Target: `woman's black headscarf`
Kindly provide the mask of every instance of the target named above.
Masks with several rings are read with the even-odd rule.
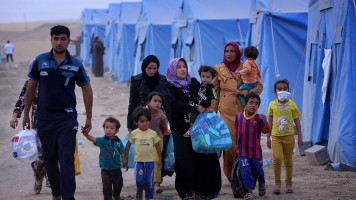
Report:
[[[142,76],[146,81],[147,85],[152,92],[155,89],[159,83],[160,79],[160,75],[158,70],[160,65],[160,63],[157,57],[153,55],[148,55],[143,61],[141,66],[142,72]],[[157,65],[157,72],[152,76],[148,76],[145,70],[151,62],[156,63]]]

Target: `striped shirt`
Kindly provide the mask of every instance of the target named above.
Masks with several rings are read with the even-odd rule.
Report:
[[[262,158],[261,141],[261,132],[265,132],[265,124],[259,114],[256,114],[250,117],[249,118],[245,116],[244,112],[241,112],[237,114],[234,127],[237,132],[237,143],[236,141],[237,147],[237,153],[239,157],[260,158]]]

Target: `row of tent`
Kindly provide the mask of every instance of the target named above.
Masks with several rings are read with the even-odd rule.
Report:
[[[224,49],[226,42],[235,41],[240,45],[241,51],[248,46],[256,46],[259,50],[260,54],[256,62],[261,70],[264,87],[261,97],[262,101],[259,112],[266,114],[269,102],[275,99],[274,82],[280,79],[288,79],[290,83],[291,98],[302,112],[302,126],[303,140],[327,146],[331,162],[345,164],[356,169],[356,120],[352,120],[356,113],[354,100],[356,96],[356,42],[350,38],[356,33],[356,0],[249,0],[142,0],[142,2],[125,2],[109,4],[108,9],[83,9],[82,16],[81,58],[87,66],[91,66],[90,45],[96,35],[102,39],[106,48],[104,66],[114,78],[116,82],[125,82],[133,75],[141,73],[141,62],[147,56],[154,53],[159,59],[161,64],[158,71],[165,76],[169,60],[175,57],[183,57],[187,60],[189,73],[199,80],[198,71],[201,64],[213,66],[223,61]]]

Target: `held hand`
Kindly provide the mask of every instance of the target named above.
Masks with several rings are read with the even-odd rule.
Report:
[[[208,110],[207,108],[207,112],[212,113],[214,112],[214,109],[210,107],[209,108]]]
[[[29,116],[24,116],[23,118],[22,127],[23,125],[23,130],[25,130],[25,128],[30,129],[30,121]]]
[[[81,132],[84,134],[82,135],[87,135],[90,131],[92,127],[91,124],[91,120],[87,119],[84,128],[82,125],[81,130]]]
[[[11,126],[14,130],[17,126],[18,124],[17,114],[15,112],[12,116],[12,117],[9,122],[10,122],[10,128]]]
[[[271,148],[271,139],[269,138],[267,138],[267,146],[270,150]]]
[[[128,170],[128,158],[126,156],[126,154],[123,160],[123,163],[124,167],[126,170],[127,172]]]
[[[85,127],[81,127],[82,129],[82,134],[86,137],[90,134],[87,132],[83,132],[83,128]]]
[[[203,106],[199,105],[198,106],[198,111],[201,113],[205,111],[205,108]]]
[[[240,75],[240,71],[236,71],[235,73]]]

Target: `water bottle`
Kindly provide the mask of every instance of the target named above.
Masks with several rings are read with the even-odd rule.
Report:
[[[263,159],[263,166],[267,166],[272,164],[272,161],[269,159]]]

